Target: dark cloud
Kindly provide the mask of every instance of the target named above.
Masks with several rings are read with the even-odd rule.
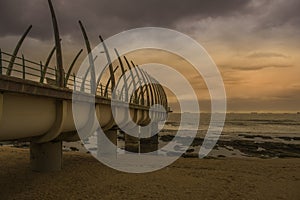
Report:
[[[258,23],[260,24],[256,27],[259,29],[278,27],[285,25],[289,25],[294,27],[299,28],[300,24],[300,11],[299,13],[300,2],[299,0],[279,1],[270,0],[266,0],[259,6],[262,8],[261,11],[266,16]]]
[[[261,65],[245,66],[240,66],[232,67],[232,69],[237,70],[248,71],[259,70],[267,68],[286,68],[291,67],[294,65],[284,64],[280,64],[282,65],[276,64],[271,64],[269,65]]]
[[[246,80],[242,77],[238,77],[238,76],[234,74],[232,76],[232,72],[231,71],[227,71],[230,73],[222,73],[225,75],[222,77],[224,82],[226,86],[236,85],[239,84],[237,85],[246,84],[250,82]]]
[[[84,22],[90,34],[96,36],[101,33],[107,36],[129,28],[144,26],[155,26],[172,27],[177,20],[192,16],[208,17],[223,16],[243,11],[247,7],[248,1],[244,0],[232,0],[228,1],[210,0],[205,1],[193,0],[188,1],[174,0],[150,0],[124,0],[120,1],[106,0],[74,0],[70,1],[62,0],[53,0],[53,4],[55,8],[60,26],[62,35],[76,36],[80,35],[79,29],[77,21],[80,19]],[[29,24],[33,24],[33,29],[30,36],[41,40],[52,38],[52,33],[49,9],[47,1],[35,0],[0,0],[0,6],[1,10],[0,15],[0,22],[1,26],[0,33],[0,37],[11,35],[21,35]]]
[[[289,57],[285,55],[280,53],[268,52],[254,52],[256,53],[252,53],[246,57],[251,58],[270,58],[274,57],[283,58],[287,58]]]
[[[48,25],[50,21],[50,17],[49,10],[46,14],[47,6],[46,1],[31,0],[31,1],[14,0],[10,1],[0,1],[0,10],[1,8],[0,16],[0,21],[1,27],[0,32],[0,36],[8,36],[21,35],[31,23],[34,25],[34,29],[31,31],[30,36],[35,37],[41,39],[45,39],[45,33],[49,31]]]
[[[284,89],[286,90],[281,91],[274,95],[273,96],[274,98],[283,100],[290,99],[300,99],[300,85],[297,85],[297,86],[289,88]],[[300,110],[299,102],[298,105],[298,106]]]

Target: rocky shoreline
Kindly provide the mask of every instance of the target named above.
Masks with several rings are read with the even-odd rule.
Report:
[[[227,140],[219,139],[217,143],[214,147],[214,150],[218,150],[223,147],[229,151],[239,150],[245,157],[269,158],[286,158],[290,157],[295,158],[300,158],[300,144],[291,144],[278,142],[266,141],[259,141],[241,139],[237,139]],[[193,141],[189,149],[182,157],[198,157],[198,155],[195,151],[195,147],[200,147],[205,139],[197,137]],[[160,137],[161,141],[165,142],[169,142],[174,139],[173,135],[164,135]],[[186,144],[187,138],[177,137],[175,139],[179,144]],[[295,140],[299,140],[299,137],[277,137],[288,141]],[[273,139],[268,136],[262,136],[251,136],[251,138],[260,137],[264,139]],[[249,138],[248,136],[244,138]],[[217,157],[222,157],[221,155]]]
[[[239,137],[234,139],[226,139],[220,138],[217,143],[212,150],[218,153],[210,154],[204,158],[210,158],[231,157],[233,154],[233,157],[246,157],[267,158],[300,158],[300,137],[284,136],[274,136],[256,135],[238,134]],[[167,152],[167,155],[174,156],[181,154],[180,151],[188,141],[192,138],[182,137],[176,137],[170,134],[160,135],[159,138],[160,146],[162,146],[173,140],[179,144],[174,147],[177,147],[173,150],[175,151]],[[198,152],[200,148],[203,143],[204,139],[200,137],[195,137],[193,141],[190,146],[184,154],[183,153],[181,157],[198,158]],[[82,145],[80,142],[64,143],[63,150],[66,151],[73,151],[88,152]],[[29,148],[29,142],[15,142],[17,143],[9,144],[18,148]],[[283,142],[272,141],[273,138],[281,139]],[[124,138],[120,137],[119,136],[118,140],[124,141]],[[297,143],[291,143],[291,141],[295,141]],[[234,155],[239,154],[239,156]]]

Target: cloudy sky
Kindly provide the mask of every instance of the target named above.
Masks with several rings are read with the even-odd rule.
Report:
[[[149,26],[156,26],[174,29],[190,36],[199,42],[208,52],[217,65],[222,74],[224,81],[228,98],[228,111],[241,111],[293,112],[300,111],[300,82],[299,78],[300,70],[299,64],[300,60],[300,15],[299,11],[300,1],[296,0],[209,0],[205,1],[197,0],[184,1],[178,0],[124,0],[120,1],[108,0],[53,0],[60,28],[64,52],[64,62],[67,66],[80,48],[85,48],[77,20],[82,20],[87,29],[92,44],[97,45],[99,41],[98,37],[99,33],[106,38],[125,30],[133,28]],[[33,60],[45,60],[53,45],[53,35],[51,20],[47,0],[0,0],[0,48],[4,51],[11,52],[20,37],[29,25],[34,25],[20,52]],[[207,95],[199,95],[200,102],[209,102]],[[192,77],[190,81],[197,85],[205,83],[199,83],[199,77]],[[201,90],[206,87],[199,86]]]

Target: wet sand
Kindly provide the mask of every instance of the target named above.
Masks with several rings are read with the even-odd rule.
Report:
[[[181,158],[170,166],[161,170],[155,172],[144,174],[131,174],[119,172],[103,165],[88,154],[76,152],[64,152],[64,166],[62,171],[45,173],[31,172],[29,168],[29,150],[11,147],[0,147],[0,199],[119,199],[296,199],[300,199],[300,158],[281,158],[271,159],[249,158],[227,158],[209,159]]]

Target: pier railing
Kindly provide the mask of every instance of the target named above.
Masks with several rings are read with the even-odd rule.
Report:
[[[42,84],[57,85],[58,77],[58,70],[56,67],[50,66],[43,64],[41,60],[39,63],[28,59],[23,55],[21,56],[14,56],[10,53],[4,52],[0,50],[0,75],[7,75],[8,67],[11,62],[11,58],[14,57],[13,67],[11,69],[9,76],[11,76],[27,80],[38,82]],[[91,84],[89,79],[87,78],[77,76],[74,74],[68,74],[70,75],[65,74],[65,87],[73,90],[85,92],[90,93],[91,91]],[[112,92],[110,88],[106,88],[100,81],[96,89],[96,95],[101,96],[107,98],[112,98]],[[124,92],[119,90],[116,90],[114,95],[121,101],[127,101]],[[147,104],[147,101],[135,100],[135,103],[145,105]],[[135,95],[133,93],[132,98],[136,99]]]

